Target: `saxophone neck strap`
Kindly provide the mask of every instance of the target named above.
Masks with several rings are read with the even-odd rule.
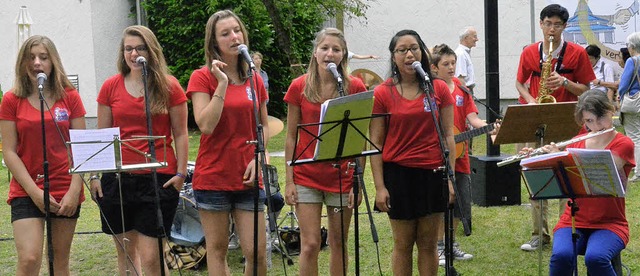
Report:
[[[556,62],[556,70],[554,70],[560,74],[573,72],[573,69],[565,69],[561,68],[566,49],[567,45],[567,41],[564,41]],[[544,62],[543,44],[542,40],[540,43],[539,52],[540,60],[539,62],[540,72],[534,72],[533,71],[533,75],[538,76],[540,76],[540,73],[542,71],[542,66]]]

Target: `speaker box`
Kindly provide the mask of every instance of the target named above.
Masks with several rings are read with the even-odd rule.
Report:
[[[471,178],[472,199],[474,203],[481,206],[521,205],[521,182],[519,161],[498,168],[497,163],[509,156],[501,156],[470,156]]]

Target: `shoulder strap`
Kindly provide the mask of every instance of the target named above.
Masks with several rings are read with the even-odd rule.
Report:
[[[466,87],[460,84],[456,86],[466,93],[471,96],[473,96],[473,95],[470,90]]]

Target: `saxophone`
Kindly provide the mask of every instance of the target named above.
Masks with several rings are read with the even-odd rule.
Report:
[[[550,75],[552,70],[552,62],[553,40],[553,36],[549,36],[549,53],[547,59],[543,62],[541,70],[541,78],[540,78],[538,95],[536,99],[537,103],[556,103],[556,100],[554,96],[552,96],[553,90],[546,86],[546,81]]]

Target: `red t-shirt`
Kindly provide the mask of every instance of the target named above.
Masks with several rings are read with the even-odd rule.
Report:
[[[451,94],[455,102],[454,111],[454,126],[461,132],[467,131],[467,115],[471,113],[478,113],[478,110],[471,95],[470,95],[459,88],[460,82],[457,78],[453,78],[455,89]],[[465,140],[464,153],[461,157],[456,159],[455,166],[455,171],[461,173],[470,174],[470,163],[468,153],[468,141]]]
[[[584,84],[589,83],[596,78],[586,52],[581,46],[571,42],[567,42],[563,60],[560,70],[574,70],[571,72],[564,73],[558,72],[563,76],[572,81]],[[534,71],[540,73],[540,57],[539,48],[541,43],[533,43],[525,48],[522,53],[520,58],[517,76],[517,82],[524,83],[530,80],[530,85],[529,92],[535,99],[538,95],[540,79],[540,75],[533,75]],[[577,101],[577,96],[566,90],[562,86],[551,94],[556,98],[557,102],[562,102]],[[552,69],[556,70],[557,58],[552,59]],[[526,104],[525,98],[519,97],[519,102]]]
[[[431,109],[428,105],[424,94],[413,100],[409,100],[402,97],[395,87],[391,78],[374,89],[374,104],[373,113],[390,113],[389,123],[386,130],[387,132],[383,150],[382,158],[384,162],[392,162],[407,167],[430,169],[435,169],[443,164],[442,155],[437,134],[431,113]],[[439,109],[452,105],[454,101],[445,82],[436,78],[433,82],[435,103]],[[438,119],[440,114],[436,114]]]
[[[576,200],[579,210],[575,216],[575,225],[577,228],[598,229],[606,229],[612,231],[621,238],[626,245],[629,241],[629,228],[625,213],[625,198],[603,197],[595,197],[593,198],[577,198]],[[634,144],[630,138],[618,132],[615,137],[605,149],[611,150],[612,154],[621,158],[627,162],[623,168],[625,175],[620,175],[625,183],[631,169],[635,166],[634,157]],[[569,207],[565,207],[565,210],[553,231],[560,228],[571,227],[571,212]],[[585,148],[585,141],[580,141],[568,147],[574,148]]]
[[[294,180],[296,184],[316,189],[327,192],[336,193],[340,193],[340,177],[342,182],[342,193],[349,192],[352,185],[353,170],[349,169],[347,163],[352,160],[342,160],[341,163],[340,173],[343,175],[339,177],[333,165],[334,162],[324,162],[299,165],[293,166]],[[301,113],[300,124],[304,124],[319,123],[320,117],[321,103],[311,103],[304,95],[304,88],[306,83],[307,73],[293,80],[283,100],[291,105],[299,106]],[[309,146],[301,155],[300,151],[313,142],[313,136],[305,131],[299,131],[298,136],[298,141],[294,155],[299,156],[301,160],[314,157],[315,146]],[[367,90],[361,79],[349,76],[351,82],[349,88],[348,94],[358,93]],[[318,134],[318,126],[309,126],[305,128],[311,133]]]
[[[193,178],[193,189],[198,190],[237,191],[247,190],[252,188],[243,184],[243,175],[248,164],[254,159],[255,145],[245,143],[256,139],[256,125],[251,90],[248,78],[244,83],[239,85],[229,84],[226,91],[223,109],[218,124],[211,134],[202,134]],[[217,80],[206,66],[194,71],[190,78],[187,90],[187,97],[191,98],[193,93],[202,92],[207,93],[212,97],[218,84]],[[258,102],[256,106],[260,107],[262,103],[268,101],[268,95],[259,74],[254,74],[254,83]]]
[[[54,117],[46,110],[45,115],[45,129],[47,153],[47,160],[49,164],[49,175],[50,193],[57,201],[61,200],[68,190],[71,182],[69,158],[66,143],[69,139],[70,120],[85,116],[86,112],[78,92],[73,88],[67,88],[65,96],[53,104],[50,109]],[[30,175],[40,189],[43,189],[44,180],[43,157],[41,120],[41,111],[33,107],[26,98],[17,98],[12,91],[5,93],[0,108],[0,120],[15,121],[17,133],[17,153]],[[10,182],[8,204],[16,197],[28,197],[27,193],[13,176]],[[84,202],[84,193],[80,192],[80,202]],[[64,137],[60,137],[56,124]]]
[[[111,108],[112,118],[112,127],[120,127],[120,131],[121,139],[129,139],[135,136],[148,136],[144,97],[134,97],[128,93],[125,87],[123,75],[117,74],[107,79],[103,84],[100,90],[97,100],[99,104],[107,106]],[[175,174],[177,170],[177,162],[174,150],[172,146],[172,131],[171,120],[167,110],[167,113],[152,115],[152,131],[154,136],[164,136],[167,140],[159,139],[155,140],[156,159],[161,162],[166,161],[168,166],[157,170],[158,173],[169,174]],[[187,100],[183,90],[176,78],[172,76],[168,76],[170,87],[170,97],[167,109],[183,103]],[[122,148],[122,161],[123,165],[148,163],[144,156],[123,145]],[[134,140],[125,142],[130,146],[142,152],[149,152],[148,140]],[[149,173],[149,170],[138,170],[130,173]],[[166,158],[164,155],[166,146]]]

